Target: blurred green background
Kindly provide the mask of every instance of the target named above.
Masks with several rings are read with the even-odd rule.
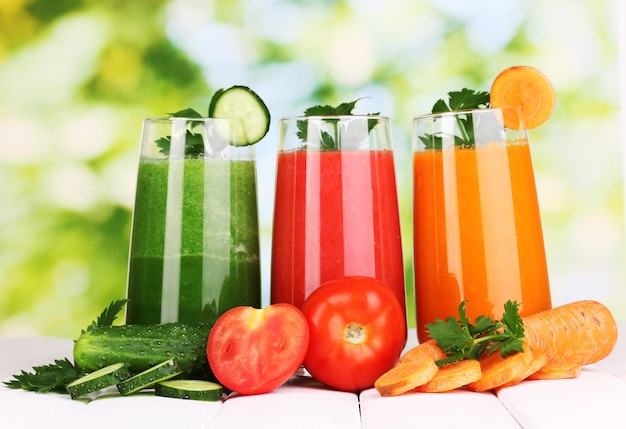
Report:
[[[463,87],[486,91],[499,71],[511,65],[529,64],[547,73],[557,90],[558,104],[550,121],[530,132],[541,208],[554,304],[589,298],[605,302],[620,320],[626,318],[626,291],[624,287],[623,134],[620,107],[620,15],[624,15],[618,0],[503,0],[499,1],[331,0],[0,0],[0,336],[48,335],[74,338],[112,299],[124,298],[130,225],[142,118],[191,107],[204,112],[214,90],[236,84],[250,85],[265,100],[273,116],[270,134],[257,145],[262,244],[264,304],[268,304],[269,274],[277,117],[299,114],[311,104],[334,104],[366,96],[357,106],[359,113],[378,111],[392,117],[403,228],[408,289],[412,289],[411,258],[410,132],[412,116],[429,112],[435,100]]]

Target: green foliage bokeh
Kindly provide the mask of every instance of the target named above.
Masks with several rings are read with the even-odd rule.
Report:
[[[619,316],[624,317],[621,267],[623,258],[623,211],[618,56],[615,2],[591,0],[576,2],[564,9],[561,1],[417,1],[181,0],[0,0],[0,327],[0,336],[43,335],[74,337],[111,301],[125,296],[127,258],[141,119],[192,106],[203,113],[214,90],[236,84],[249,85],[263,97],[273,115],[272,130],[257,149],[265,295],[267,304],[276,118],[300,113],[311,104],[334,104],[366,96],[358,105],[364,111],[379,111],[392,117],[409,295],[412,288],[411,253],[410,137],[412,116],[428,112],[435,101],[449,91],[468,87],[486,91],[496,73],[513,64],[531,64],[543,70],[554,81],[559,103],[549,122],[531,134],[555,304],[588,297],[606,301]],[[563,14],[578,31],[564,35],[554,21]]]

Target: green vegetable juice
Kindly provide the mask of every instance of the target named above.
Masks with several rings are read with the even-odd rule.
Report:
[[[255,160],[231,160],[220,158],[157,159],[142,157],[139,166],[129,265],[126,324],[166,323],[176,321],[187,323],[211,322],[228,309],[240,305],[260,306],[260,272]]]

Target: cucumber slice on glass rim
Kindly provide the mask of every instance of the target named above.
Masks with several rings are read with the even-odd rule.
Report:
[[[266,135],[269,130],[270,122],[270,114],[268,108],[260,97],[252,90],[245,86],[238,85],[225,89],[219,89],[213,96],[209,108],[208,116],[212,118],[223,118],[232,119],[234,124],[240,124],[231,126],[229,141],[233,146],[245,146],[253,144],[259,141]]]

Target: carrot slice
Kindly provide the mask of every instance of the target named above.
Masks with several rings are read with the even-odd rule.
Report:
[[[406,362],[398,365],[384,373],[375,381],[374,386],[382,396],[395,396],[400,395],[426,383],[440,370],[432,359],[423,358]]]
[[[490,103],[492,107],[521,107],[527,129],[533,129],[545,122],[552,115],[556,102],[555,91],[549,79],[541,72],[534,67],[526,66],[516,66],[505,69],[493,81],[490,92]],[[520,121],[515,111],[505,112],[504,119],[505,126],[518,130]]]
[[[430,339],[412,348],[402,355],[399,359],[399,363],[403,363],[408,361],[413,360],[424,358],[428,358],[435,361],[446,358],[446,354],[441,350],[434,339]]]
[[[564,379],[575,378],[579,376],[582,368],[581,365],[574,363],[563,363],[561,364],[547,364],[528,377],[529,380],[547,380]]]
[[[471,359],[467,360],[459,361],[441,368],[439,370],[432,379],[423,385],[416,388],[415,390],[421,392],[436,393],[450,391],[464,386],[480,379],[482,375],[481,367],[479,361]]]
[[[596,301],[585,300],[574,302],[523,317],[526,344],[533,350],[543,350],[547,353],[548,363],[563,363],[585,365],[597,362],[610,354],[616,344],[618,335],[616,321],[607,307]]]
[[[546,364],[547,360],[547,354],[543,351],[531,351],[532,358],[524,367],[522,372],[516,377],[498,387],[506,387],[511,386],[517,384],[526,379],[539,370]]]
[[[468,389],[479,392],[490,390],[501,386],[519,377],[524,373],[525,369],[532,360],[532,353],[530,350],[525,352],[518,352],[503,358],[500,356],[499,352],[495,352],[488,356],[481,359],[480,364],[482,373],[482,377],[477,381],[467,384]]]

